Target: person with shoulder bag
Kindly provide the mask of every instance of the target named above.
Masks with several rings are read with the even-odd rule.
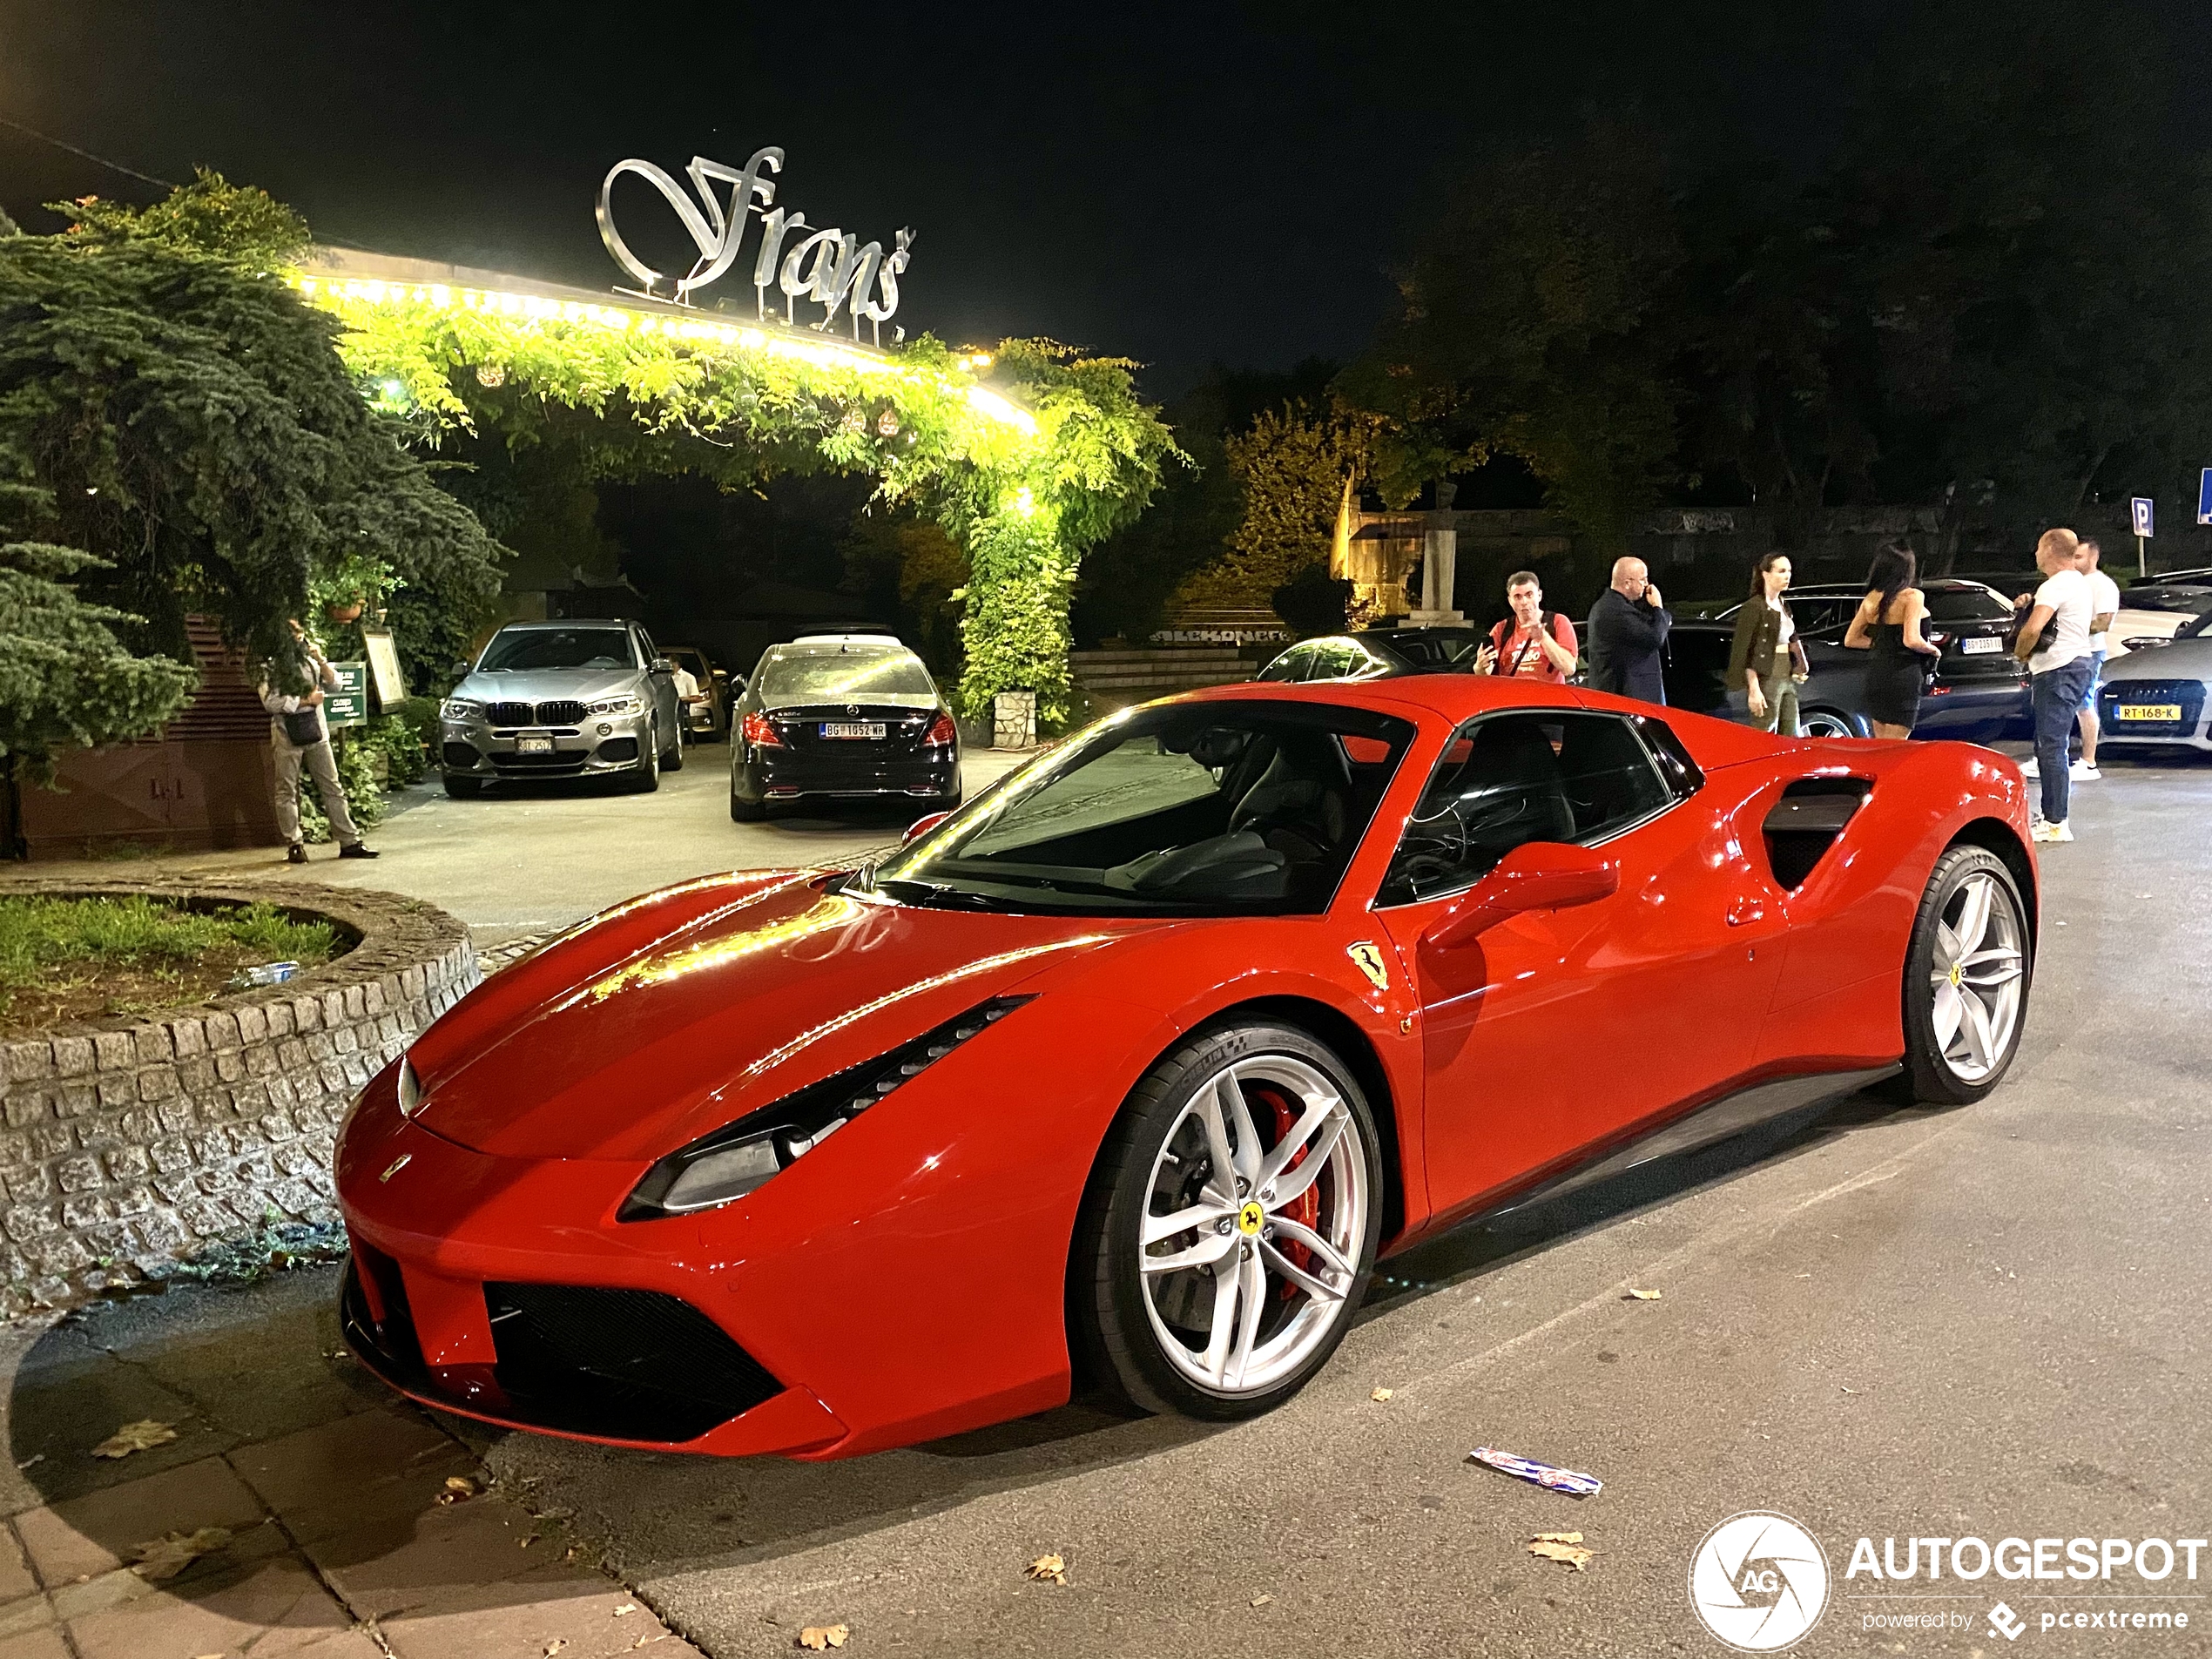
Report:
[[[1809,678],[1809,666],[1784,596],[1793,577],[1792,563],[1786,553],[1769,552],[1755,562],[1750,598],[1738,612],[1728,671],[1729,686],[1743,689],[1751,723],[1760,729],[1791,738],[1798,735],[1798,687]]]
[[[366,846],[349,811],[339,777],[322,706],[328,691],[340,685],[336,671],[317,651],[298,619],[287,619],[291,646],[266,664],[259,691],[261,702],[272,717],[272,744],[274,759],[274,802],[279,829],[287,843],[287,861],[297,864],[308,861],[300,831],[300,779],[303,765],[314,780],[342,858],[373,859],[379,854]]]
[[[1477,660],[1476,672],[1565,684],[1575,672],[1578,659],[1577,637],[1572,621],[1561,614],[1543,610],[1540,580],[1534,571],[1521,570],[1508,577],[1506,590],[1511,614],[1493,627]]]

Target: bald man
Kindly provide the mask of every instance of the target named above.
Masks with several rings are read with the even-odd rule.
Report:
[[[1665,703],[1662,658],[1673,617],[1663,606],[1658,588],[1649,581],[1646,563],[1634,557],[1622,557],[1613,564],[1610,586],[1595,604],[1588,621],[1589,685],[1595,689],[1661,705]]]

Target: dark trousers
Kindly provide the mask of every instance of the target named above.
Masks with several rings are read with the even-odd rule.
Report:
[[[2084,656],[2061,666],[2033,676],[2032,692],[2042,817],[2053,825],[2066,822],[2069,808],[2069,744],[2082,698],[2096,668],[2093,658]]]

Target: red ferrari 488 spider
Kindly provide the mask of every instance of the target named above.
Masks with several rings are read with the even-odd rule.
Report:
[[[1225,687],[1146,706],[1090,727],[861,868],[732,873],[652,894],[587,921],[471,992],[368,1087],[341,1135],[337,1177],[353,1244],[342,1318],[359,1357],[407,1393],[484,1420],[597,1440],[727,1454],[848,1455],[954,1433],[1059,1404],[1082,1374],[1145,1406],[1220,1419],[1263,1412],[1310,1380],[1342,1339],[1377,1260],[1474,1216],[1697,1146],[1902,1069],[1921,1100],[1969,1103],[1997,1084],[2018,1045],[2032,976],[2038,898],[2023,784],[2009,760],[1967,745],[1790,740],[1568,687],[1441,675],[1359,685]]]

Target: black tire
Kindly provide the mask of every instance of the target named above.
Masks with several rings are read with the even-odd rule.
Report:
[[[740,794],[738,786],[737,769],[733,766],[731,778],[730,794],[730,815],[733,822],[752,823],[762,821],[767,816],[765,802],[745,800]]]
[[[444,790],[448,797],[456,799],[478,798],[482,789],[482,779],[447,773],[442,778]]]
[[[1963,1105],[1981,1100],[2001,1082],[2016,1052],[2027,1022],[2034,954],[2027,908],[2012,871],[2003,860],[1984,847],[1966,846],[1946,851],[1932,870],[1914,921],[1903,980],[1902,1010],[1906,1042],[1906,1071],[1914,1097],[1930,1104]],[[1993,924],[2000,915],[2017,952],[2018,1003],[1987,1070],[1966,1076],[1937,1034],[1938,957],[1946,913],[1958,909],[1961,892],[1986,879],[1992,885]],[[1962,974],[1949,981],[1956,994]]]
[[[1850,717],[1834,710],[1820,708],[1800,711],[1799,732],[1802,736],[1828,738],[1855,737],[1862,735]],[[1824,729],[1815,731],[1816,725]]]
[[[666,772],[680,772],[684,765],[685,735],[679,725],[676,741],[668,750],[660,755],[660,769]]]
[[[1301,1029],[1259,1020],[1224,1025],[1195,1035],[1154,1064],[1131,1091],[1098,1154],[1075,1230],[1068,1274],[1071,1337],[1091,1379],[1142,1408],[1216,1421],[1235,1420],[1262,1414],[1296,1393],[1325,1366],[1350,1326],[1371,1277],[1379,1238],[1383,1194],[1379,1140],[1370,1109],[1349,1069],[1327,1046]],[[1208,1392],[1177,1371],[1151,1322],[1140,1270],[1138,1238],[1151,1200],[1150,1184],[1167,1143],[1197,1091],[1232,1062],[1263,1062],[1271,1056],[1286,1056],[1323,1073],[1349,1109],[1365,1176],[1365,1216],[1351,1283],[1325,1330],[1290,1373],[1264,1391],[1228,1396]]]
[[[640,757],[627,780],[630,789],[634,792],[656,792],[658,787],[661,760],[658,742],[657,728],[650,727],[640,745]]]

